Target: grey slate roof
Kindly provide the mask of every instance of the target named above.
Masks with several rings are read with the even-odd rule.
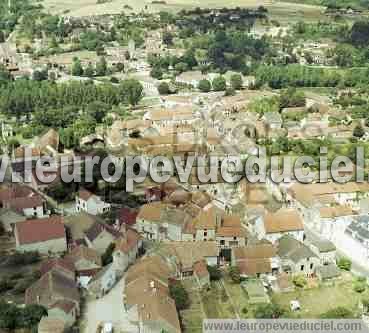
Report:
[[[290,236],[286,235],[279,239],[278,244],[278,250],[277,252],[278,256],[284,259],[289,259],[295,263],[297,263],[304,258],[308,258],[317,257],[310,249],[309,247]]]
[[[319,251],[321,253],[325,253],[329,252],[334,251],[336,250],[336,246],[330,241],[326,239],[319,238],[311,233],[307,231],[305,231],[305,234],[307,238],[308,242],[315,246]]]

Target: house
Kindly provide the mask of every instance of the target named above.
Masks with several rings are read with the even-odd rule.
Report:
[[[235,247],[241,247],[246,245],[246,231],[241,224],[240,216],[225,216],[222,220],[221,225],[217,227],[216,232],[216,241],[219,247],[223,249],[229,249]]]
[[[102,214],[107,212],[111,210],[111,206],[110,204],[105,202],[100,198],[92,193],[86,190],[80,190],[77,195],[76,198],[76,211],[79,212],[83,211],[93,215],[97,215]]]
[[[56,272],[61,275],[71,280],[75,280],[75,267],[73,262],[65,258],[65,259],[61,258],[57,258],[55,259],[50,259],[46,260],[41,263],[40,270],[41,276],[42,276],[50,272]]]
[[[249,245],[245,247],[240,247],[232,249],[232,258],[231,260],[232,266],[237,266],[239,269],[241,277],[258,277],[265,274],[276,274],[279,270],[280,266],[276,248],[272,244],[264,242],[266,243],[261,243]]]
[[[77,319],[78,314],[78,310],[75,303],[73,301],[67,300],[58,300],[48,308],[48,316],[54,319],[59,319],[64,323],[66,327],[70,327],[74,324]]]
[[[27,217],[40,218],[45,217],[44,208],[44,202],[43,198],[39,195],[33,195],[26,197],[19,197],[13,198],[3,202],[3,205],[5,208],[12,209],[22,214]]]
[[[301,242],[304,240],[304,230],[303,221],[298,211],[294,209],[282,208],[274,213],[269,212],[264,216],[258,218],[255,224],[255,229],[258,239],[266,239],[271,242],[274,243],[280,238],[284,235],[291,235],[297,240]]]
[[[201,73],[203,72],[200,71],[187,71],[189,72],[184,72],[177,76],[175,80],[177,84],[187,85],[197,88],[199,84],[200,81],[207,78],[207,76]]]
[[[73,248],[68,254],[65,259],[73,263],[76,274],[80,280],[84,278],[90,278],[100,271],[102,267],[102,262],[100,254],[96,251],[83,245],[81,245]]]
[[[136,260],[139,255],[143,245],[141,237],[135,230],[129,228],[129,229],[124,228],[123,236],[116,240],[115,244],[116,244],[113,255],[113,263],[118,275],[123,275],[129,265],[133,264]]]
[[[330,264],[318,266],[315,273],[317,277],[318,277],[320,281],[326,281],[338,278],[341,274],[340,270],[338,268],[335,263],[328,263]]]
[[[299,274],[303,274],[309,277],[314,275],[316,267],[320,266],[320,261],[317,255],[307,246],[290,235],[286,235],[278,240],[277,245],[277,253],[281,261],[281,267],[283,272],[294,275]]]
[[[345,232],[348,235],[358,242],[363,248],[367,249],[369,246],[369,216],[367,215],[358,215],[360,216],[355,216],[352,221],[346,229]]]
[[[270,303],[270,299],[265,290],[263,283],[260,279],[249,279],[241,283],[241,287],[245,290],[248,296],[250,305],[251,304]]]
[[[20,214],[15,211],[11,209],[1,208],[0,211],[0,224],[2,225],[6,232],[11,233],[12,233],[14,229],[14,225],[19,222],[22,222],[26,220],[26,218],[24,215]]]
[[[105,250],[121,236],[121,233],[113,227],[103,223],[95,222],[85,233],[85,237],[84,239],[88,247],[93,249],[97,251],[100,255],[104,254]]]
[[[57,271],[49,271],[27,289],[25,295],[25,304],[29,305],[32,304],[38,304],[44,306],[49,312],[49,318],[53,312],[55,314],[56,318],[61,319],[66,323],[66,326],[73,324],[80,312],[80,295],[76,284],[74,280],[70,279]]]
[[[152,202],[142,206],[137,216],[135,228],[146,239],[159,241],[167,239],[180,241],[182,238],[182,231],[186,222],[191,218],[188,214],[172,205],[160,202]]]
[[[322,265],[326,265],[330,263],[335,263],[336,261],[336,246],[330,241],[326,239],[320,238],[310,233],[308,233],[305,242],[310,248],[320,259],[320,261]]]
[[[92,278],[88,284],[87,288],[90,294],[98,298],[102,297],[111,290],[111,288],[116,284],[117,278],[116,271],[112,263],[102,269],[96,274]]]
[[[154,333],[161,333],[163,330],[172,333],[180,333],[181,329],[179,319],[174,300],[171,297],[169,291],[169,280],[172,274],[172,270],[166,261],[157,256],[153,256],[141,260],[129,268],[126,274],[126,282],[123,297],[124,308],[131,322],[141,328],[140,331]]]
[[[201,270],[196,273],[195,270],[195,266],[200,270],[202,264],[197,264],[203,260],[206,266],[217,266],[218,264],[219,250],[215,241],[204,242],[198,241],[196,242],[170,242],[165,244],[163,251],[163,257],[168,258],[176,268],[176,278],[183,279],[191,277],[197,274],[203,275],[202,277],[205,277]]]
[[[57,216],[51,216],[53,217],[42,219],[29,220],[22,222],[20,222],[15,225],[14,233],[16,242],[16,249],[21,252],[32,251],[37,251],[43,254],[56,253],[64,253],[67,249],[67,245],[65,229],[62,218]]]
[[[44,209],[44,201],[42,197],[34,192],[30,187],[23,185],[11,184],[13,185],[7,186],[0,190],[0,201],[1,207],[11,209],[27,217],[34,217],[41,218],[45,216]]]
[[[85,233],[96,223],[103,223],[102,219],[96,216],[89,214],[85,212],[81,212],[76,214],[70,215],[64,217],[64,221],[69,237],[70,245],[74,246],[79,245],[88,245],[85,241]]]
[[[302,211],[303,215],[310,213],[305,209],[320,205],[320,207],[325,206],[349,205],[353,210],[359,210],[361,200],[369,196],[369,184],[365,182],[364,183],[350,182],[343,183],[331,182],[319,183],[305,184],[297,183],[288,188],[286,195],[286,200],[293,206]]]
[[[282,128],[283,121],[281,115],[277,112],[266,112],[262,118],[265,124],[267,125],[269,129],[273,130]]]

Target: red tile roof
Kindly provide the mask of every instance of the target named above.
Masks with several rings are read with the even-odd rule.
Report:
[[[33,195],[35,196],[25,197],[19,197],[10,199],[6,201],[4,201],[4,206],[10,208],[22,213],[23,209],[38,207],[42,207],[44,202],[42,197],[38,195]]]
[[[42,276],[55,268],[59,268],[59,267],[68,271],[72,273],[76,272],[75,271],[74,263],[70,260],[63,259],[61,258],[56,258],[58,259],[52,259],[46,260],[41,264],[40,271]]]
[[[56,239],[66,238],[65,229],[63,222],[61,217],[57,216],[53,216],[53,217],[42,219],[29,220],[15,224],[15,231],[18,236],[18,240],[20,245],[26,244],[30,244],[34,243],[43,242]]]
[[[117,241],[116,245],[116,249],[121,251],[124,253],[128,253],[137,245],[140,238],[140,235],[135,231],[131,229],[128,229],[124,236],[118,240]]]

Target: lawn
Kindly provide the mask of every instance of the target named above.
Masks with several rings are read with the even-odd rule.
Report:
[[[369,291],[367,290],[362,294],[356,293],[353,289],[351,281],[341,281],[343,282],[338,282],[333,286],[322,286],[317,288],[299,291],[299,290],[290,293],[272,294],[272,300],[285,308],[289,308],[291,300],[299,300],[301,307],[301,311],[291,314],[294,316],[304,318],[317,318],[322,314],[333,308],[340,306],[346,307],[356,313],[358,313],[358,305],[360,300],[364,295],[369,296]]]
[[[202,300],[204,308],[207,318],[220,318],[231,319],[236,317],[235,310],[232,303],[227,294],[220,281],[210,283],[211,287],[209,291],[202,291]]]
[[[204,318],[203,310],[201,302],[201,296],[199,291],[195,289],[196,285],[192,280],[184,280],[183,284],[188,292],[190,297],[191,303],[190,307],[188,309],[184,310],[180,313],[185,333],[202,333],[202,322]]]

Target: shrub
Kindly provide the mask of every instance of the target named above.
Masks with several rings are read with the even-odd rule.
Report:
[[[198,88],[200,91],[205,93],[210,92],[211,88],[211,84],[209,80],[205,79],[204,79],[200,81],[198,85]]]
[[[337,266],[341,269],[346,271],[350,271],[351,269],[351,265],[352,265],[351,261],[347,258],[342,258],[337,261]]]

